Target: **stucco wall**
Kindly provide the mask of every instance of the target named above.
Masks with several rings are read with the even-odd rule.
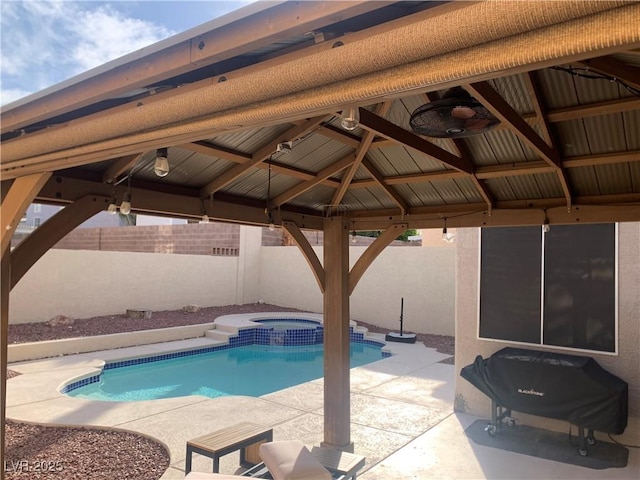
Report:
[[[404,296],[404,328],[408,331],[446,335],[454,334],[455,248],[449,246],[420,248],[410,247],[394,247],[385,249],[364,274],[351,297],[350,312],[351,318],[399,331],[400,299]],[[260,281],[262,298],[267,302],[320,312],[322,308],[322,296],[310,268],[297,247],[262,247]],[[367,247],[350,247],[350,267],[354,264]],[[314,247],[315,252],[322,262],[322,247]]]
[[[250,303],[262,300],[269,303],[316,312],[322,312],[322,296],[310,268],[297,247],[261,247],[261,229],[257,227],[243,227],[240,236],[240,257],[233,257],[66,250],[52,249],[29,271],[10,294],[10,323],[19,323],[45,321],[59,314],[80,318],[125,312],[127,308],[147,308],[153,310],[177,309],[191,303],[205,306]],[[361,279],[351,298],[351,318],[399,331],[400,299],[404,296],[404,326],[406,331],[450,335],[454,334],[454,282],[455,248],[448,243],[440,247],[388,247],[372,264]],[[351,267],[365,250],[364,246],[349,247]],[[322,260],[322,247],[314,247],[318,256]]]
[[[552,351],[593,357],[606,369],[629,383],[629,400],[630,416],[640,416],[640,320],[640,223],[628,223],[619,225],[619,253],[618,324],[619,332],[618,355],[602,355],[562,349],[553,349]],[[480,355],[486,358],[506,346],[515,346],[543,350],[548,350],[543,347],[515,345],[508,342],[483,340],[477,339],[478,304],[479,229],[460,229],[457,236],[456,289],[456,371],[473,362],[476,356]],[[490,412],[490,401],[486,396],[458,375],[456,379],[456,409],[486,417]],[[529,423],[549,423],[538,418],[520,415]]]
[[[53,249],[47,252],[26,274],[10,293],[10,323],[21,323],[45,321],[59,314],[80,318],[111,314],[122,314],[129,308],[146,308],[158,311],[176,309],[189,304],[210,305],[226,305],[235,303],[238,263],[238,257],[222,257],[195,255],[175,255],[143,253],[66,250]]]

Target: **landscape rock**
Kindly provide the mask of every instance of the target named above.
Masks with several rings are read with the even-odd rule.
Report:
[[[127,309],[126,313],[129,318],[134,319],[143,319],[147,320],[151,318],[152,314],[152,310],[142,309]]]
[[[62,315],[56,315],[56,316],[47,321],[46,323],[49,327],[72,326],[74,325],[75,321],[73,318]]]
[[[184,313],[196,313],[200,312],[202,308],[198,305],[187,305],[182,308],[182,309]]]

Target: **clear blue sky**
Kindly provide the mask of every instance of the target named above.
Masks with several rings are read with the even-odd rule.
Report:
[[[48,1],[30,0],[26,1],[0,0],[1,25],[0,102],[5,104],[55,84],[116,58],[206,22],[242,7],[251,2],[247,1],[106,1]]]

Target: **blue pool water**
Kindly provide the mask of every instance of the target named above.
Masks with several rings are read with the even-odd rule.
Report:
[[[135,401],[194,395],[201,395],[213,398],[230,395],[259,396],[322,377],[323,373],[323,344],[292,346],[254,344],[205,353],[115,368],[106,369],[95,382],[65,392],[70,396],[87,399],[109,401]],[[351,367],[360,366],[384,358],[379,345],[351,342]]]

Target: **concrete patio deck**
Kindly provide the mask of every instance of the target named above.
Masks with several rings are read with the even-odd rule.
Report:
[[[448,356],[418,344],[387,344],[394,356],[351,370],[351,437],[357,453],[366,456],[366,465],[358,479],[371,480],[444,478],[451,479],[545,478],[552,479],[640,479],[640,451],[630,448],[628,466],[623,469],[593,470],[475,445],[463,432],[478,417],[453,412],[454,391],[456,372],[454,366],[438,363]],[[105,360],[151,354],[181,348],[193,348],[208,342],[203,338],[9,364],[9,368],[23,374],[7,382],[7,417],[11,419],[65,425],[93,425],[126,429],[152,436],[165,444],[170,451],[170,466],[161,479],[180,479],[184,477],[186,440],[241,421],[249,421],[274,427],[274,439],[299,439],[307,445],[317,445],[323,440],[323,383],[320,379],[259,397],[225,397],[214,399],[196,396],[137,402],[98,402],[69,397],[58,392],[58,388],[72,378],[98,371]],[[640,420],[630,419],[629,428],[619,440],[636,446],[640,441]],[[221,473],[238,472],[238,453],[221,458]],[[211,460],[195,454],[193,471],[211,471]]]

